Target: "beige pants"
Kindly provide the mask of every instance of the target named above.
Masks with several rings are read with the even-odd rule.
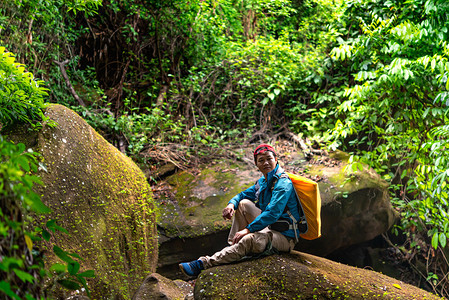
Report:
[[[294,248],[295,244],[293,239],[289,239],[280,233],[276,231],[265,228],[259,231],[245,235],[238,243],[232,245],[232,241],[235,234],[239,231],[243,229],[255,219],[262,211],[254,205],[253,201],[245,200],[240,201],[238,209],[235,212],[232,225],[228,239],[229,246],[217,252],[211,256],[205,256],[198,258],[202,261],[205,268],[209,268],[213,266],[219,265],[236,261],[249,254],[254,254],[261,253],[265,250],[268,243],[271,242],[272,246],[279,251],[285,252],[289,252]]]

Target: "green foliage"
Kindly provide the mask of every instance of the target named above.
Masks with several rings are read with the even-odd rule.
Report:
[[[7,126],[15,122],[24,122],[32,124],[34,121],[38,121],[44,118],[42,111],[44,104],[44,98],[47,94],[46,89],[39,86],[43,81],[35,81],[33,75],[25,70],[24,66],[15,62],[15,59],[11,52],[6,52],[4,47],[0,47],[0,124]]]
[[[194,84],[193,89],[199,92],[198,97],[193,103],[195,107],[201,107],[203,103],[212,103],[201,108],[201,115],[209,115],[208,123],[220,124],[229,130],[238,124],[239,127],[255,127],[266,105],[270,103],[270,107],[280,102],[285,102],[284,98],[295,92],[294,85],[303,71],[300,62],[301,57],[289,45],[285,40],[277,40],[270,38],[261,38],[256,41],[249,41],[244,44],[233,42],[229,42],[227,47],[230,51],[217,66],[211,65],[198,70],[193,69],[189,81]],[[224,90],[220,95],[213,94],[215,89]],[[229,110],[221,111],[226,106]]]
[[[83,8],[96,9],[98,1],[64,1],[33,8],[33,0],[22,1],[16,15],[30,21],[29,25],[40,30],[33,35],[32,51],[35,55],[28,55],[30,50],[20,49],[19,57],[26,58],[40,72],[47,77],[53,101],[69,105],[73,104],[57,66],[48,59],[62,61],[61,56],[68,56],[63,43],[73,44],[76,39],[81,51],[92,56],[74,55],[75,50],[69,46],[70,62],[65,66],[73,86],[93,109],[101,108],[113,112],[113,119],[103,122],[92,122],[105,132],[109,132],[100,123],[109,123],[113,132],[109,136],[115,145],[123,136],[131,144],[146,144],[151,138],[124,136],[125,129],[120,124],[120,116],[145,119],[147,108],[156,105],[163,115],[171,114],[174,123],[180,122],[184,136],[188,136],[191,128],[205,128],[211,124],[230,132],[223,136],[236,137],[235,130],[254,131],[270,122],[275,129],[293,118],[292,127],[296,130],[316,130],[320,125],[310,119],[312,113],[323,114],[323,110],[310,109],[311,90],[322,83],[323,68],[319,63],[331,43],[335,41],[335,28],[331,26],[339,14],[340,1],[310,0],[299,3],[288,0],[261,1],[257,0],[238,1],[232,0],[204,1],[105,1],[100,15],[88,14],[87,24],[73,18],[72,12]],[[5,30],[14,28],[25,36],[27,28],[20,23],[5,22]],[[28,44],[18,37],[4,40],[9,45]],[[14,15],[12,7],[5,5],[5,16]],[[111,39],[98,38],[110,31],[116,32]],[[113,28],[103,27],[105,19],[112,20]],[[95,65],[78,67],[93,60]],[[154,136],[154,133],[140,133],[145,136]],[[137,153],[140,145],[129,152]],[[52,35],[47,24],[53,24]],[[59,47],[49,47],[52,43]]]
[[[41,184],[40,178],[34,175],[29,174],[30,171],[35,172],[37,171],[37,162],[35,158],[36,153],[32,152],[25,152],[25,145],[23,144],[14,145],[3,141],[3,138],[1,151],[2,157],[1,173],[2,173],[0,186],[1,188],[0,192],[2,196],[8,198],[20,196],[20,198],[25,209],[40,213],[46,213],[50,211],[41,201],[39,195],[32,191],[33,184]]]
[[[45,83],[50,89],[50,96],[53,101],[72,98],[67,86],[55,61],[63,61],[67,58],[71,59],[74,52],[74,46],[78,37],[88,31],[88,27],[82,26],[78,27],[76,20],[78,15],[80,19],[86,18],[95,14],[101,2],[100,0],[71,0],[63,1],[17,0],[10,1],[0,1],[0,45],[5,47],[8,51],[15,53],[17,61],[27,66],[28,70],[37,77],[45,79]]]
[[[44,281],[48,276],[51,280],[46,283],[48,290],[58,283],[67,288],[75,290],[80,288],[81,283],[89,294],[85,278],[94,276],[93,271],[80,272],[80,264],[71,257],[81,259],[77,254],[67,252],[56,246],[53,249],[54,253],[67,264],[55,264],[49,267],[49,273],[44,265],[41,255],[34,247],[34,243],[42,238],[49,241],[51,237],[51,232],[57,230],[67,233],[65,229],[57,225],[55,220],[49,220],[44,228],[36,227],[31,231],[33,219],[31,212],[40,214],[50,212],[49,208],[43,204],[38,194],[33,191],[33,185],[42,183],[40,178],[31,174],[37,172],[39,165],[37,158],[38,154],[29,149],[25,152],[25,145],[6,142],[0,135],[0,218],[1,254],[0,268],[2,272],[0,278],[0,291],[14,299],[39,299],[47,293],[43,290]]]
[[[193,29],[196,34],[196,50],[201,49],[202,59],[190,69],[190,75],[182,84],[188,92],[194,106],[198,110],[197,122],[202,122],[218,124],[223,128],[231,130],[235,127],[255,129],[259,126],[264,127],[268,123],[275,126],[283,125],[286,119],[292,120],[292,127],[297,130],[305,129],[314,130],[318,125],[310,121],[310,114],[317,110],[309,108],[310,98],[310,90],[322,83],[323,68],[318,62],[324,58],[327,47],[335,40],[334,29],[329,24],[335,21],[339,14],[339,6],[332,2],[324,1],[307,1],[300,6],[288,1],[248,1],[243,5],[229,7],[232,1],[218,1],[212,8],[204,4],[198,16],[210,22],[199,22]]]
[[[449,126],[445,125],[433,128],[428,135],[428,140],[423,146],[423,152],[429,154],[426,156],[423,155],[418,158],[419,164],[415,171],[414,183],[416,187],[421,193],[420,200],[414,200],[415,209],[419,211],[419,216],[423,224],[427,225],[430,229],[428,233],[429,237],[432,237],[431,242],[432,246],[436,249],[440,246],[444,248],[447,244],[449,237],[449,201],[449,188],[448,184],[449,170],[449,156],[442,154],[446,152],[449,146]]]
[[[124,114],[117,118],[112,113],[103,111],[98,113],[92,113],[84,109],[80,109],[80,113],[88,122],[92,126],[101,131],[104,136],[109,137],[114,136],[118,137],[122,136],[126,139],[128,154],[136,155],[143,150],[144,147],[150,143],[174,143],[181,142],[185,137],[183,133],[184,126],[181,121],[173,120],[170,114],[164,113],[164,108],[154,107],[152,109],[148,108],[142,113],[131,112]]]
[[[449,113],[447,97],[448,83],[447,77],[449,69],[447,37],[449,5],[440,1],[351,1],[347,3],[346,26],[339,30],[344,38],[339,38],[340,45],[331,51],[335,74],[351,74],[343,86],[345,90],[342,101],[330,104],[335,110],[335,126],[330,132],[331,148],[345,147],[353,152],[353,160],[356,165],[361,161],[371,165],[391,183],[394,204],[401,209],[402,219],[401,229],[409,235],[412,247],[419,244],[414,239],[419,239],[419,235],[429,235],[428,243],[436,249],[446,247],[448,237],[447,166],[447,128]],[[411,234],[417,229],[419,234]],[[358,16],[356,25],[354,15]],[[348,31],[348,23],[352,25]]]
[[[53,285],[57,283],[63,287],[70,290],[85,290],[88,296],[90,295],[89,289],[88,287],[86,278],[94,278],[95,274],[93,270],[80,271],[81,264],[78,262],[83,259],[76,253],[70,253],[65,251],[58,246],[54,246],[53,251],[57,257],[59,257],[65,264],[58,263],[54,263],[49,269],[53,277],[51,281]],[[50,285],[47,289],[51,289]],[[54,220],[50,220],[50,222]],[[66,231],[62,231],[66,233]]]
[[[47,77],[53,100],[68,105],[73,103],[59,69],[52,61],[68,57],[67,72],[72,83],[89,107],[77,110],[108,139],[118,147],[127,146],[127,152],[135,157],[146,155],[153,146],[174,143],[185,149],[191,146],[219,146],[230,140],[244,141],[253,132],[287,128],[303,135],[324,135],[332,149],[342,148],[352,153],[350,168],[359,171],[366,162],[391,183],[392,201],[402,214],[400,228],[407,234],[412,250],[417,250],[421,236],[437,251],[447,246],[448,230],[448,129],[449,83],[448,4],[439,0],[353,0],[349,1],[309,0],[300,1],[280,0],[129,1],[105,0],[100,14],[95,14],[99,4],[97,0],[55,1],[23,0],[0,3],[0,43],[17,52],[19,61],[28,63],[35,74]],[[40,118],[39,111],[25,105],[21,87],[11,90],[15,107],[0,107],[0,114],[10,113],[3,123],[17,119],[27,121]],[[443,274],[434,270],[425,276],[434,283]],[[79,268],[72,263],[71,272]]]
[[[36,174],[39,168],[45,170],[45,166],[38,162],[38,154],[30,149],[26,150],[24,144],[15,144],[4,141],[0,134],[0,233],[2,237],[0,245],[1,253],[0,267],[1,271],[0,282],[0,292],[14,299],[39,299],[47,293],[42,288],[44,279],[50,275],[44,265],[41,255],[33,246],[35,241],[39,241],[42,237],[48,241],[51,236],[50,231],[59,230],[67,233],[52,220],[47,223],[45,228],[36,227],[30,231],[33,226],[33,215],[47,213],[51,210],[42,202],[39,195],[33,190],[34,184],[43,184]],[[39,82],[34,81],[32,73],[25,72],[25,67],[17,63],[11,53],[5,52],[5,47],[0,47],[0,128],[20,123],[26,123],[33,127],[39,126],[41,120],[47,120],[50,126],[55,125],[44,117],[43,113],[46,90],[39,86]],[[77,286],[77,282],[81,283],[88,292],[85,277],[92,277],[91,271],[85,272],[79,272],[79,263],[73,260],[63,259],[68,255],[72,255],[55,246],[54,250],[56,254],[68,264],[58,268],[59,273],[52,285],[56,282],[68,288]]]

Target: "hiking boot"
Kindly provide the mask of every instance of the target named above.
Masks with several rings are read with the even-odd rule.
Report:
[[[185,275],[190,276],[198,276],[204,268],[203,264],[201,260],[197,260],[193,261],[185,263],[180,263],[179,265],[180,269]]]

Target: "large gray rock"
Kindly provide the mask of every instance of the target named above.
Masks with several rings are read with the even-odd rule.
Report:
[[[308,254],[294,251],[290,254],[274,255],[260,259],[215,267],[202,271],[195,283],[194,299],[200,300],[205,299],[209,300],[220,299],[286,299],[399,299],[441,299],[433,294],[374,271],[352,267]]]
[[[368,241],[385,232],[396,222],[398,215],[391,205],[388,189],[388,184],[373,170],[365,165],[362,171],[344,170],[347,165],[347,155],[341,152],[331,153],[329,160],[334,163],[310,164],[308,174],[313,178],[322,178],[319,184],[322,200],[322,237],[312,241],[302,240],[297,244],[296,249],[302,251],[322,256],[328,255],[335,250]]]
[[[93,299],[129,299],[145,278],[147,274],[155,271],[158,253],[156,225],[152,193],[143,173],[132,160],[125,156],[93,130],[81,117],[71,110],[60,105],[52,105],[47,108],[45,114],[58,124],[54,127],[47,123],[37,132],[30,131],[25,128],[16,128],[6,134],[17,142],[24,142],[27,146],[40,153],[47,170],[41,170],[40,175],[44,184],[39,191],[42,201],[52,209],[52,213],[43,217],[39,221],[44,224],[49,219],[56,219],[59,225],[68,230],[69,234],[54,233],[50,243],[45,243],[41,246],[49,249],[46,253],[46,261],[47,265],[60,261],[50,248],[55,244],[67,251],[75,253],[82,257],[82,270],[93,269],[96,275],[95,279],[87,280]]]
[[[205,254],[211,254],[225,246],[227,233],[231,223],[222,219],[221,212],[231,197],[253,184],[261,175],[254,166],[251,149],[241,153],[243,159],[231,161],[223,158],[220,162],[215,162],[201,168],[198,176],[185,171],[179,172],[167,178],[164,192],[155,190],[161,212],[159,223],[160,241],[159,272],[175,271],[177,262],[191,260]],[[360,171],[344,171],[347,161],[347,155],[337,152],[325,157],[316,157],[307,162],[300,153],[284,153],[279,153],[281,163],[285,169],[319,181],[322,199],[322,238],[313,241],[301,240],[296,249],[321,256],[325,256],[338,249],[370,240],[388,230],[395,221],[396,215],[390,203],[387,183],[381,180],[380,176],[367,167]],[[170,269],[171,264],[174,268]]]

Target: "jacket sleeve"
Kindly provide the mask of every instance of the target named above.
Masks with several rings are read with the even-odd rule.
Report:
[[[272,192],[270,203],[268,204],[266,208],[260,215],[255,218],[255,220],[246,227],[251,231],[249,232],[255,232],[261,230],[270,225],[276,222],[282,215],[290,197],[293,191],[293,186],[291,182],[288,178],[280,178],[276,183],[275,187]]]
[[[250,200],[254,202],[256,199],[256,190],[255,185],[254,185],[249,188],[241,192],[232,198],[228,203],[228,204],[232,204],[234,205],[234,209],[237,209],[241,200],[246,199]]]

